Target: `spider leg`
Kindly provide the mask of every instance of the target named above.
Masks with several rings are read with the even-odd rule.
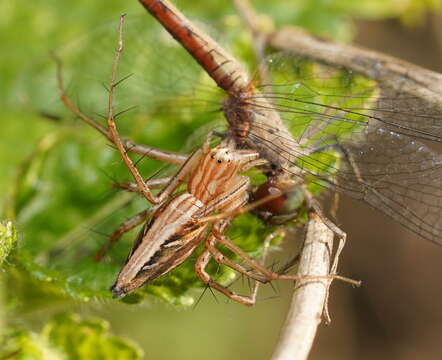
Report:
[[[350,283],[356,286],[360,286],[360,282],[341,276],[334,274],[327,275],[323,276],[301,276],[280,274],[276,272],[270,270],[266,268],[253,259],[244,252],[241,248],[236,245],[227,237],[221,234],[218,234],[218,241],[224,245],[229,249],[236,254],[241,258],[252,268],[256,270],[265,276],[266,280],[263,282],[267,282],[278,279],[285,280],[307,280],[328,279],[332,280],[335,279]]]
[[[247,306],[252,306],[256,300],[256,296],[245,296],[239,295],[235,293],[226,287],[216,282],[205,270],[209,262],[212,257],[208,249],[205,249],[198,258],[195,264],[195,270],[197,275],[201,280],[202,282],[224,294],[224,295],[233,300]]]

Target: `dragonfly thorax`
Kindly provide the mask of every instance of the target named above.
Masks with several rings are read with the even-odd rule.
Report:
[[[235,140],[239,144],[243,144],[245,139],[249,133],[250,127],[250,117],[252,116],[252,112],[249,104],[243,100],[243,96],[235,95],[231,95],[223,102],[222,107],[223,112],[231,130],[231,134]]]

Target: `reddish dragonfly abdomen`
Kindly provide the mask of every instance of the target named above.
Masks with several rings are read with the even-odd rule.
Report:
[[[176,8],[168,0],[138,0],[163,26],[194,58],[207,72],[217,84],[221,88],[230,93],[239,93],[243,92],[248,88],[249,84],[248,78],[241,65],[211,38],[195,26]]]

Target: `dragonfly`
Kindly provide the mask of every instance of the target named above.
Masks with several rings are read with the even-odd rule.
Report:
[[[228,123],[228,134],[239,147],[256,150],[261,156],[269,161],[268,182],[282,188],[308,183],[315,187],[331,189],[364,202],[387,215],[423,238],[442,245],[442,156],[425,143],[442,143],[442,108],[421,109],[410,95],[390,92],[360,78],[356,74],[330,70],[319,70],[316,78],[313,68],[287,53],[269,59],[265,66],[278,68],[271,83],[254,84],[238,61],[212,39],[189,21],[173,4],[166,0],[138,0],[145,8],[188,52],[227,95],[221,105],[222,111]],[[320,91],[308,84],[300,82],[282,81],[288,73],[294,73],[305,79],[311,77],[312,84],[324,82],[325,86]]]

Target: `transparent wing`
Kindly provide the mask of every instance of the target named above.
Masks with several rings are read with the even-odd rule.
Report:
[[[264,65],[269,64],[268,68],[271,74],[271,83],[258,86],[259,92],[250,99],[256,107],[260,109],[260,100],[264,98],[271,101],[291,130],[296,135],[305,130],[306,126],[310,128],[305,135],[308,139],[316,125],[322,128],[332,123],[338,124],[341,129],[351,128],[352,132],[356,130],[354,124],[361,129],[367,126],[381,126],[402,134],[425,140],[442,142],[442,106],[432,103],[410,93],[403,93],[389,88],[381,87],[375,82],[345,69],[339,69],[316,63],[284,53],[280,53],[269,58]],[[414,93],[419,93],[418,87]]]
[[[442,156],[422,143],[421,139],[440,142],[442,131],[442,110],[435,106],[426,106],[421,99],[381,88],[374,82],[342,69],[334,69],[285,55],[279,55],[270,61],[272,83],[259,86],[259,92],[246,99],[255,110],[264,113],[276,109],[294,137],[280,140],[277,130],[263,120],[258,124],[253,124],[249,137],[254,143],[264,141],[268,151],[285,159],[290,165],[286,170],[297,176],[302,173],[312,188],[330,188],[365,202],[396,220],[407,228],[427,239],[442,244]],[[263,132],[275,135],[273,140],[262,136]],[[270,100],[271,106],[261,100]]]

